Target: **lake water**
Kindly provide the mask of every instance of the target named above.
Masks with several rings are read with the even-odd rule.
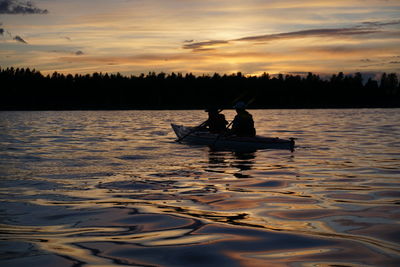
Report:
[[[295,151],[283,150],[261,150],[254,152],[213,151],[206,147],[176,143],[170,122],[194,125],[201,123],[207,116],[203,111],[90,111],[52,112],[0,112],[0,266],[184,266],[400,266],[400,109],[357,109],[333,110],[251,110],[256,122],[258,134],[273,137],[297,137]],[[234,111],[223,111],[229,120],[233,118]]]

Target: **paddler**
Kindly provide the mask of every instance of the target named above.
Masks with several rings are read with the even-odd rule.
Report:
[[[218,109],[216,108],[208,108],[204,111],[208,112],[208,118],[204,126],[210,133],[218,133],[220,134],[226,132],[226,126],[228,123],[226,120],[224,115],[220,113]]]
[[[235,108],[237,114],[234,119],[232,123],[232,127],[231,134],[242,137],[253,137],[256,135],[256,131],[254,125],[254,121],[252,116],[249,112],[245,110],[246,106],[247,105],[243,102],[241,101],[236,103],[233,107],[234,108]]]

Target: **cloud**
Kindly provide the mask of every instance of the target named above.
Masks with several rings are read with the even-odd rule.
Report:
[[[74,51],[73,51],[66,49],[52,49],[54,50],[50,50],[49,52],[54,53],[58,53],[72,55],[80,56],[85,54],[84,52],[80,50]]]
[[[298,31],[282,33],[277,34],[273,34],[254,36],[244,37],[234,41],[268,41],[280,39],[304,38],[309,37],[330,37],[348,35],[358,35],[369,34],[379,32],[379,30],[370,28],[361,28],[356,27],[352,28],[344,28],[322,29],[314,29]]]
[[[192,43],[187,44],[183,45],[183,48],[186,49],[191,49],[197,51],[205,50],[209,50],[210,48],[211,47],[222,44],[227,44],[230,42],[226,40],[210,40],[212,41],[207,41]]]
[[[19,0],[0,0],[0,14],[47,14],[49,10],[45,9],[41,9],[36,7],[33,2],[30,1],[22,2]]]
[[[325,59],[330,58],[334,58],[338,59],[340,58],[348,60],[352,59],[352,58],[362,62],[371,62],[373,59],[365,59],[365,55],[370,55],[368,56],[376,55],[377,52],[381,51],[381,47],[377,47],[370,45],[347,45],[343,46],[339,45],[309,45],[311,46],[294,49],[293,52],[304,53],[309,55],[313,54],[314,56],[319,55]],[[389,52],[395,51],[396,47],[392,47],[388,46],[385,51]]]
[[[27,44],[28,44],[24,39],[17,35],[18,36],[16,36],[12,39],[22,43]]]
[[[400,61],[389,61],[386,59],[382,59],[384,60],[378,60],[377,63],[374,63],[366,65],[365,65],[360,66],[365,68],[368,67],[381,67],[385,65],[385,66],[390,65],[396,65],[400,64]],[[365,62],[363,63],[367,63],[369,62]]]
[[[0,35],[3,36],[4,36],[4,33],[7,33],[10,38],[12,38],[12,39],[22,43],[28,44],[23,38],[17,35],[13,37],[13,36],[10,32],[5,30],[4,28],[0,28]],[[2,24],[3,23],[0,23],[0,27]]]
[[[380,27],[387,26],[398,25],[400,24],[400,20],[394,20],[396,21],[384,22],[377,21],[369,22],[371,21],[364,22],[361,24],[366,25],[372,27]]]
[[[265,42],[279,40],[300,38],[321,37],[355,36],[360,35],[364,35],[382,32],[381,27],[400,24],[400,19],[399,21],[381,22],[378,21],[374,22],[363,22],[361,25],[357,25],[353,27],[343,28],[331,28],[311,29],[298,31],[286,32],[274,34],[257,35],[253,36],[248,36],[236,39],[228,40],[213,40],[197,42],[187,43],[185,42],[183,46],[184,49],[191,49],[195,51],[209,50],[210,49],[217,45],[230,43],[237,42]]]

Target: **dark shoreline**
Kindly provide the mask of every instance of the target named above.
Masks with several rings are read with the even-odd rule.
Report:
[[[0,68],[0,110],[180,110],[203,109],[210,107],[229,109],[238,101],[242,101],[248,104],[248,109],[310,109],[373,108],[400,108],[400,86],[398,77],[395,73],[383,74],[380,80],[369,79],[364,81],[361,73],[346,75],[341,72],[333,75],[328,79],[323,79],[316,74],[310,73],[305,76],[293,75],[285,75],[271,76],[266,73],[260,76],[245,76],[240,73],[228,75],[215,74],[211,76],[204,75],[152,73],[138,76],[123,76],[119,74],[108,74],[96,73],[84,75],[67,75],[56,73],[45,76],[38,71],[28,69]]]

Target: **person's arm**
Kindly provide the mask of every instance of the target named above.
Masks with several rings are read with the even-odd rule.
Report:
[[[203,125],[196,128],[199,130],[206,130],[209,126],[209,119],[207,119],[203,124]]]
[[[221,115],[221,119],[223,119],[225,124],[225,125],[229,124],[229,123],[226,119],[224,114],[219,114]]]

